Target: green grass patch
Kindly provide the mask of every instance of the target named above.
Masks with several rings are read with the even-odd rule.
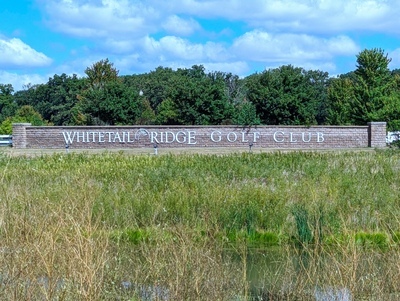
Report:
[[[141,229],[126,229],[124,230],[117,230],[110,233],[110,238],[114,241],[118,243],[122,242],[126,242],[136,244],[138,244],[145,241],[149,238],[150,234],[146,231]]]
[[[355,234],[355,240],[357,245],[364,247],[376,247],[381,249],[385,249],[389,247],[389,238],[387,234],[381,232],[375,233],[359,232]]]

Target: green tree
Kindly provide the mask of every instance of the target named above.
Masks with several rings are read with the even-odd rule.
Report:
[[[89,125],[115,125],[134,124],[136,119],[141,115],[141,111],[143,108],[139,100],[139,94],[131,88],[125,86],[122,82],[117,80],[105,83],[101,89],[90,89],[86,90],[74,109],[74,121]]]
[[[157,124],[168,125],[173,125],[178,123],[177,120],[179,113],[173,100],[169,98],[167,98],[167,99],[163,101],[158,105],[157,110],[158,108],[158,113],[156,117],[156,122]]]
[[[159,67],[147,74],[128,76],[121,77],[124,83],[135,90],[143,92],[143,97],[149,100],[150,105],[156,117],[155,123],[160,124],[219,124],[229,122],[233,114],[233,98],[237,98],[239,94],[239,87],[244,86],[239,84],[239,78],[229,73],[216,72],[206,73],[204,67],[200,65],[196,65],[188,69],[179,69],[175,71],[170,68]]]
[[[14,90],[11,84],[0,84],[0,123],[2,122],[9,117],[13,116],[15,113],[17,109],[17,105],[14,99],[13,94]]]
[[[156,119],[156,117],[153,109],[152,108],[148,99],[143,97],[139,97],[142,98],[138,100],[140,115],[136,120],[135,123],[141,125],[147,125],[154,124]]]
[[[56,75],[52,78],[50,78],[47,84],[49,90],[46,107],[40,111],[45,113],[44,118],[57,125],[68,125],[73,124],[72,119],[72,109],[78,101],[78,97],[85,85],[85,80],[78,78],[76,74],[69,76],[63,74],[60,76]]]
[[[118,77],[118,72],[110,61],[106,59],[95,63],[90,67],[86,68],[85,72],[87,76],[87,83],[86,87],[78,97],[78,102],[73,109],[74,115],[73,117],[74,121],[81,124],[96,125],[109,124],[107,125],[124,124],[134,124],[136,119],[141,115],[141,110],[147,109],[140,103],[139,96],[139,91],[125,85],[123,80]]]
[[[354,123],[351,117],[352,107],[352,101],[354,97],[354,91],[353,82],[350,78],[346,77],[340,77],[331,79],[328,89],[328,109],[327,124],[336,125],[348,125]]]
[[[260,124],[260,120],[257,114],[256,108],[254,104],[246,100],[236,105],[236,114],[234,117],[234,122],[236,125],[245,126],[251,126],[258,125]]]
[[[30,123],[34,126],[41,126],[49,124],[42,117],[40,113],[36,111],[33,107],[28,105],[24,105],[17,110],[16,114],[13,119],[17,122],[25,122]]]
[[[143,95],[149,100],[151,106],[156,113],[158,110],[158,106],[164,101],[172,96],[176,94],[176,89],[179,81],[178,80],[179,75],[174,71],[170,68],[158,67],[153,71],[143,76],[143,80],[141,82],[141,86],[137,88],[143,91]]]
[[[224,80],[222,77],[216,77],[211,73],[206,75],[204,67],[196,65],[189,69],[177,69],[178,76],[178,83],[175,89],[175,94],[171,97],[174,101],[179,113],[177,120],[179,124],[196,124],[200,125],[221,124],[227,119],[231,119],[233,108],[229,101]]]
[[[85,69],[85,74],[87,75],[88,81],[89,86],[93,89],[100,89],[104,88],[105,84],[109,82],[115,81],[118,79],[118,75],[119,71],[114,67],[113,63],[109,62],[108,57],[107,59],[101,60],[93,64]]]
[[[12,135],[12,127],[13,121],[11,117],[8,117],[0,123],[0,135]]]
[[[225,83],[225,89],[229,102],[234,105],[242,102],[243,99],[245,99],[247,90],[246,91],[245,81],[238,76],[231,73],[227,73],[217,72],[223,79]]]
[[[329,83],[329,74],[326,72],[318,70],[309,70],[305,72],[305,84],[307,92],[305,100],[305,106],[302,106],[304,110],[312,110],[316,109],[316,113],[315,117],[317,124],[324,124],[327,122],[328,114],[328,95],[327,91]],[[302,112],[302,115],[306,115],[308,112]]]
[[[47,123],[42,117],[32,106],[28,105],[24,105],[17,110],[15,115],[11,117],[8,117],[0,123],[0,134],[4,134],[11,135],[12,133],[12,124],[15,123],[30,123],[35,126],[39,126],[48,125],[48,121]]]
[[[313,124],[322,123],[325,117],[324,108],[323,104],[326,102],[326,86],[328,78],[328,74],[320,71],[307,71],[301,68],[289,65],[278,68],[267,70],[260,74],[257,73],[246,78],[247,96],[248,100],[254,104],[262,124],[288,125]]]
[[[72,109],[78,101],[78,97],[85,85],[85,80],[78,78],[76,74],[69,76],[64,73],[60,75],[55,75],[49,79],[47,83],[33,86],[27,86],[27,89],[15,93],[15,99],[18,106],[28,105],[33,107],[46,120],[56,125],[65,125],[74,124],[72,113]]]
[[[370,121],[387,121],[389,129],[393,127],[393,125],[398,123],[400,108],[399,94],[395,77],[391,73],[388,67],[391,60],[388,56],[382,49],[375,48],[370,50],[364,50],[357,55],[357,69],[355,70],[354,93],[354,97],[351,106],[351,117],[355,124],[364,124]]]

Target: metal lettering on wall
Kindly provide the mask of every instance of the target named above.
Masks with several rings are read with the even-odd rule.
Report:
[[[62,133],[65,143],[69,145],[76,143],[97,143],[101,144],[114,143],[136,143],[143,140],[153,144],[168,144],[175,143],[185,145],[197,145],[200,134],[203,140],[205,136],[211,143],[247,143],[251,144],[259,142],[269,136],[276,144],[285,143],[323,143],[325,140],[324,133],[320,132],[304,132],[276,131],[268,134],[257,131],[252,132],[244,131],[232,131],[226,132],[215,130],[205,133],[199,134],[194,130],[164,131],[151,131],[144,129],[140,129],[135,131],[63,131]]]

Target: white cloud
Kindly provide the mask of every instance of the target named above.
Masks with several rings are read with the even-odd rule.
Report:
[[[177,13],[188,14],[194,17],[214,19],[221,18],[244,22],[253,27],[262,28],[272,31],[292,31],[301,32],[328,33],[352,30],[385,30],[389,32],[400,32],[398,25],[398,12],[400,8],[400,2],[396,0],[267,0],[254,0],[250,1],[234,0],[174,0],[164,1],[152,0],[153,5],[163,11]]]
[[[288,57],[316,60],[335,55],[354,55],[359,49],[349,37],[341,34],[357,30],[369,31],[380,30],[384,27],[389,31],[399,30],[397,24],[396,8],[400,8],[400,2],[393,0],[255,0],[249,2],[238,0],[171,0],[167,1],[149,0],[100,0],[96,1],[86,0],[73,1],[69,0],[50,0],[46,2],[47,17],[52,29],[73,36],[97,41],[94,47],[106,53],[125,55],[136,53],[141,49],[147,51],[141,55],[156,54],[161,62],[169,58],[178,58],[190,60],[205,58],[212,60],[231,57],[227,50],[228,46],[204,40],[205,36],[211,37],[212,33],[206,34],[199,23],[205,20],[223,20],[227,22],[235,21],[241,24],[241,28],[237,27],[238,23],[231,23],[233,28],[224,28],[231,31],[232,35],[243,34],[234,41],[233,49],[241,60],[248,59],[243,56],[248,53],[253,55],[253,60],[266,60],[266,53],[273,59]],[[196,31],[200,34],[189,39]],[[242,30],[250,30],[244,36]],[[162,36],[162,32],[167,32],[166,36]]]
[[[23,89],[25,86],[30,85],[42,84],[48,81],[48,77],[43,76],[38,74],[21,74],[13,73],[2,71],[0,71],[0,83],[9,84],[13,85],[14,91],[24,90]]]
[[[173,36],[167,36],[160,39],[159,42],[160,47],[163,53],[165,53],[174,58],[179,58],[185,60],[201,60],[204,56],[204,46],[201,44],[195,44],[181,38]]]
[[[203,44],[199,43],[193,43],[186,39],[174,36],[165,36],[158,41],[151,37],[147,37],[143,39],[142,46],[146,54],[150,56],[157,56],[162,62],[167,58],[170,60],[197,61],[225,61],[231,57],[231,56],[225,47],[220,44],[211,42],[207,42]]]
[[[116,54],[125,54],[130,53],[135,50],[136,46],[137,48],[137,44],[135,41],[123,39],[118,39],[110,38],[105,40],[103,44],[102,42],[102,46],[105,51],[109,53]]]
[[[38,52],[22,41],[16,37],[11,39],[0,39],[0,67],[5,68],[20,68],[41,67],[50,65],[52,62],[52,60],[42,53]]]
[[[45,9],[47,14],[48,22],[52,29],[73,36],[87,38],[98,38],[111,37],[115,38],[128,37],[132,38],[143,35],[144,32],[154,32],[154,26],[153,21],[158,18],[160,13],[152,8],[147,6],[139,1],[116,0],[90,1],[62,1],[53,0],[47,2]]]
[[[256,19],[253,24],[264,24],[266,28],[275,27],[285,31],[292,27],[292,30],[323,33],[338,32],[344,30],[365,29],[373,30],[377,25],[375,22],[382,20],[391,13],[388,5],[379,0],[374,1],[356,0],[334,0],[306,1],[274,1],[284,3],[280,8],[278,17],[275,17],[274,10],[267,10],[265,15],[267,22]],[[302,7],[295,4],[303,3]],[[294,20],[298,26],[291,27],[294,25]]]
[[[333,55],[352,55],[355,53],[360,51],[360,49],[357,45],[352,39],[347,36],[343,35],[338,35],[340,36],[335,36],[330,38],[326,38],[321,40],[323,47],[325,44],[327,51],[328,51]]]
[[[158,60],[161,65],[166,61],[180,59],[190,61],[199,60],[210,61],[235,59],[228,50],[227,37],[220,37],[226,44],[218,43],[218,37],[210,33],[205,33],[200,22],[213,19],[228,22],[235,21],[231,28],[223,28],[231,32],[231,38],[237,37],[231,50],[237,56],[236,60],[285,61],[301,62],[329,58],[336,55],[355,55],[359,50],[355,43],[349,37],[353,30],[372,31],[399,32],[397,11],[400,7],[400,2],[393,0],[254,0],[250,2],[239,0],[170,0],[166,1],[150,0],[80,0],[76,1],[66,0],[51,0],[44,2],[48,23],[53,30],[75,37],[88,39],[95,42],[92,50],[103,52],[104,56],[115,55],[128,55],[139,54],[146,60],[151,55],[155,55],[151,60]],[[242,30],[250,30],[245,35]],[[209,37],[211,41],[206,41],[204,37]],[[168,34],[162,37],[163,31]],[[240,22],[241,28],[237,27]]]
[[[185,19],[181,18],[176,15],[173,15],[168,17],[166,21],[162,24],[162,27],[166,30],[168,34],[183,36],[188,36],[192,34],[196,31],[200,29],[201,27],[198,22],[193,19],[194,18]]]
[[[232,47],[232,51],[240,58],[254,61],[267,62],[295,63],[307,61],[329,60],[338,55],[352,55],[358,51],[358,46],[349,38],[345,36],[339,36],[325,39],[303,34],[272,34],[258,30],[254,30],[243,35],[235,40]]]

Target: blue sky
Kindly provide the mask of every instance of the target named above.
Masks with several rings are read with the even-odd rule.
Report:
[[[364,49],[381,48],[392,58],[390,69],[400,68],[400,23],[399,19],[400,1],[394,0],[180,0],[3,0],[0,9],[0,83],[13,85],[16,91],[23,89],[24,85],[45,83],[55,74],[63,74],[85,76],[84,70],[95,62],[108,58],[122,75],[147,73],[159,66],[175,68],[187,68],[200,63],[209,71],[231,72],[242,77],[271,68],[289,64],[307,69],[327,71],[332,76],[353,71],[356,65],[356,55]]]

